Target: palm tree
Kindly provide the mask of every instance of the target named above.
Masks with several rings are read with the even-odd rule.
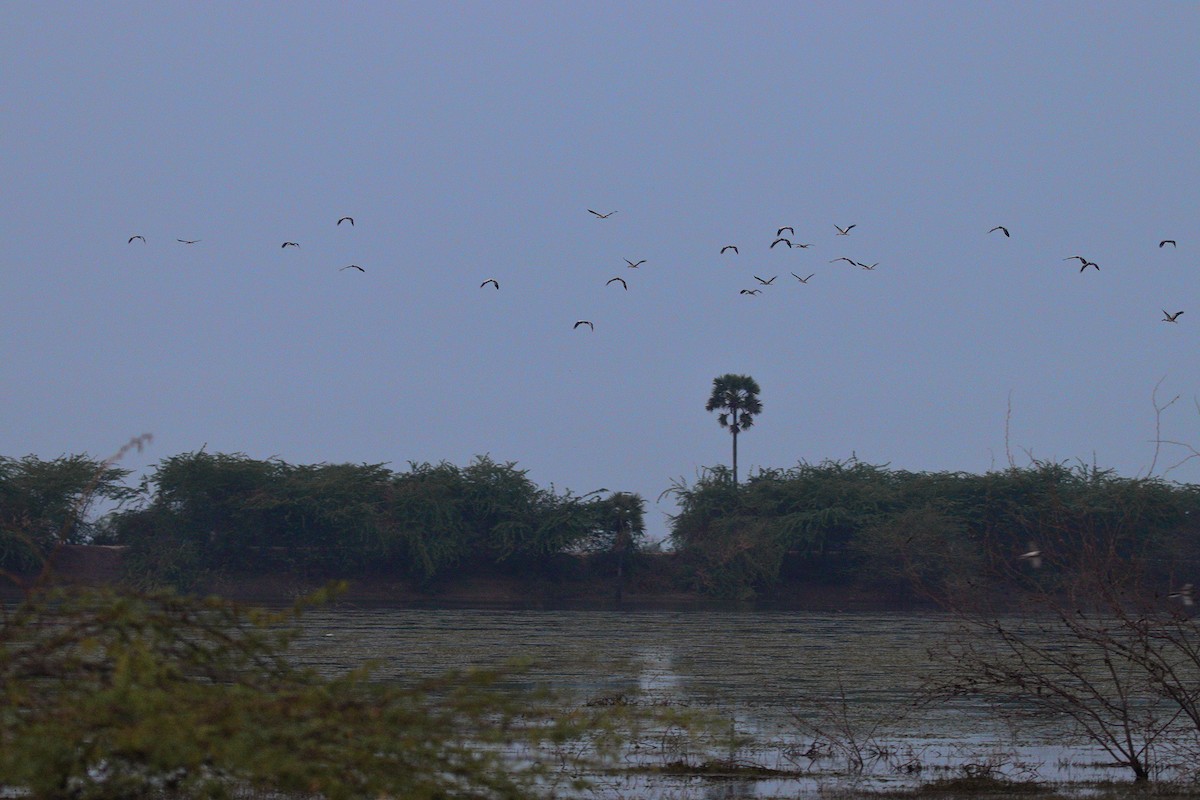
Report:
[[[714,379],[712,393],[706,405],[706,410],[711,412],[718,409],[725,410],[718,417],[718,423],[723,428],[728,427],[733,437],[733,449],[732,464],[734,484],[737,485],[737,439],[739,432],[752,426],[754,416],[762,412],[762,405],[758,397],[761,388],[752,377],[744,375],[727,374]]]

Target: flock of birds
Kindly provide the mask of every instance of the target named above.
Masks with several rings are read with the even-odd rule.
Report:
[[[335,226],[340,226],[344,223],[348,223],[352,228],[355,224],[354,218],[349,216],[344,216],[338,219]],[[128,237],[127,244],[131,244],[135,241],[139,241],[143,244],[148,243],[144,235],[136,234]],[[356,264],[351,264],[340,268],[339,271],[350,269],[365,273],[366,269]],[[289,247],[296,248],[300,248],[300,243],[293,241],[285,241],[280,245],[281,249],[285,249]],[[193,240],[176,238],[176,242],[186,245],[194,245],[202,242],[202,240]]]
[[[796,232],[794,226],[786,225],[776,229],[775,236],[768,249],[773,250],[781,244],[788,250],[811,248],[813,244],[795,241]],[[766,278],[753,274],[757,286],[739,289],[740,295],[757,296],[763,293],[762,286],[773,286],[779,275]],[[865,263],[842,255],[827,262],[832,263],[844,262],[867,271],[874,271],[881,262]],[[1072,255],[1061,260],[1068,261],[1077,260],[1080,264],[1080,273],[1090,268],[1100,271],[1099,264],[1082,255]],[[719,248],[719,255],[740,255],[740,247],[735,244],[727,244]],[[1184,310],[1172,312],[1163,309],[1163,322],[1177,323]],[[598,220],[606,220],[619,212],[615,210],[604,213],[588,208],[588,213]],[[629,288],[628,282],[620,276],[615,276],[606,281],[605,286],[619,284],[626,292]],[[834,224],[836,236],[848,236],[857,224],[842,226]],[[482,281],[479,288],[491,287],[498,291],[501,287],[498,278],[492,277]],[[1012,238],[1008,226],[998,225],[988,230],[988,234],[999,232],[1006,238]],[[591,331],[596,330],[592,320],[580,319],[575,321],[573,329],[586,327]],[[801,284],[807,284],[817,273],[802,276],[794,272],[789,272]],[[636,269],[647,262],[647,258],[635,261],[625,258],[626,267]],[[348,223],[351,228],[356,225],[352,216],[343,216],[336,221],[336,227]],[[353,270],[364,273],[365,269],[356,263],[340,267],[338,271]],[[1174,248],[1178,247],[1176,239],[1163,239],[1158,244],[1159,250],[1169,244]],[[140,240],[144,245],[147,241],[144,235],[136,234],[128,238],[127,245]],[[283,241],[280,248],[299,248],[300,244],[294,241]],[[186,245],[194,245],[203,241],[176,238],[176,242]]]
[[[768,247],[772,250],[781,245],[788,249],[806,249],[813,246],[811,242],[805,243],[793,240],[796,235],[794,225],[777,227],[774,239]],[[779,275],[768,278],[753,274],[757,286],[739,289],[739,294],[747,296],[757,296],[763,293],[761,286],[773,286]],[[880,266],[880,262],[868,263],[842,256],[832,259],[829,263],[843,262],[871,272]],[[1079,260],[1081,273],[1090,267],[1099,272],[1100,267],[1097,263],[1081,255],[1073,255],[1062,260],[1066,261]],[[738,244],[726,244],[719,249],[719,255],[741,255]],[[1169,312],[1163,308],[1163,322],[1176,323],[1184,311]],[[834,224],[836,236],[848,236],[857,224],[842,226]],[[988,230],[988,234],[999,232],[1006,238],[1012,238],[1008,226],[998,225]],[[801,284],[808,284],[816,273],[801,276],[795,272],[789,272]],[[599,219],[609,219],[616,211],[602,213],[589,208],[587,212]],[[1177,248],[1177,240],[1165,239],[1159,242],[1159,250],[1168,245]],[[618,276],[610,279],[606,285],[619,282],[624,289],[628,290],[627,282]],[[635,262],[625,259],[627,266],[634,268],[646,263],[645,259]],[[594,330],[594,325],[588,320],[580,320],[575,323],[576,328],[585,325]],[[491,283],[499,290],[499,283],[493,278],[481,284],[481,288]]]

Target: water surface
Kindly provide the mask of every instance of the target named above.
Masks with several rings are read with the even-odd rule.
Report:
[[[1062,721],[998,715],[980,703],[920,704],[931,649],[944,647],[954,627],[947,617],[903,614],[681,611],[398,610],[331,607],[310,611],[295,652],[302,662],[330,675],[375,659],[380,679],[400,680],[466,667],[500,667],[514,657],[534,660],[526,679],[553,687],[579,703],[623,696],[708,710],[728,720],[731,731],[755,742],[715,756],[805,773],[786,780],[736,782],[733,796],[784,796],[852,780],[857,785],[908,785],[941,776],[988,769],[1012,777],[1052,780],[1125,777],[1121,771],[1093,766],[1106,760],[1096,749],[1069,740]],[[884,752],[859,776],[850,775],[829,741],[840,736],[868,745],[864,752]],[[652,794],[697,784],[695,780],[657,778],[635,790]],[[667,761],[680,753],[644,752],[638,758]],[[693,747],[682,755],[694,761],[707,757]],[[613,789],[615,797],[632,790],[624,786]]]

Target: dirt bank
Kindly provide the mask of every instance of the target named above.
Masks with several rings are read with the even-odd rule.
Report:
[[[414,582],[387,576],[358,577],[347,580],[347,588],[338,603],[395,607],[641,609],[688,609],[737,608],[788,609],[818,611],[885,611],[912,606],[892,595],[860,586],[791,582],[771,600],[742,603],[716,600],[696,592],[679,591],[666,585],[666,579],[652,571],[631,577],[618,598],[614,579],[592,577],[557,579],[506,574],[467,574],[449,577],[428,588]],[[219,576],[201,587],[202,592],[245,602],[268,605],[287,604],[326,585],[326,579],[282,573]],[[69,545],[56,552],[53,562],[55,581],[69,584],[97,586],[118,584],[122,579],[122,547]],[[20,593],[11,584],[0,586],[0,597],[14,599]]]

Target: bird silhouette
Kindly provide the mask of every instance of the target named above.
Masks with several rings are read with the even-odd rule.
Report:
[[[838,261],[845,261],[853,265],[857,265],[858,262],[846,257],[840,257],[832,260],[827,263],[835,263]]]
[[[761,294],[761,290],[757,289],[742,289],[739,293],[743,295],[756,295]]]
[[[146,242],[145,237],[140,235],[135,235],[128,238],[127,244],[135,240],[140,240],[144,243]]]
[[[790,247],[803,249],[811,247],[811,243],[792,243]]]
[[[811,274],[808,276],[803,278],[799,276],[794,272],[790,274],[792,274],[799,282],[803,284],[807,284],[808,282],[815,274]]]
[[[1006,237],[1010,237],[1010,234],[1008,230],[1005,226],[997,226],[988,231],[989,233],[994,232],[998,230],[1002,232]]]
[[[775,281],[778,276],[773,276],[770,280],[765,280],[760,277],[756,275],[752,277],[754,277],[760,284],[765,285],[771,285]]]
[[[625,280],[619,277],[614,277],[606,282],[606,286],[611,284],[614,282],[620,282],[623,287],[627,290],[628,289],[627,284]]]
[[[637,268],[641,264],[647,263],[645,258],[636,262],[631,261],[628,259],[624,259],[626,262],[629,268]]]
[[[290,246],[295,247],[299,247],[298,243],[290,241],[286,241],[281,244],[281,249]]]
[[[346,216],[339,219],[336,224],[340,226],[343,222],[349,222],[353,226],[356,224],[353,218],[349,216]]]
[[[781,236],[785,230],[789,232],[793,235],[795,235],[794,227],[790,226],[786,226],[778,228],[776,236],[778,237]]]
[[[877,267],[880,262],[876,262],[870,265],[860,262],[854,262],[859,266],[867,270],[873,270]]]
[[[1159,242],[1159,247],[1160,249],[1164,247],[1168,243],[1177,248],[1177,244],[1175,240],[1166,239]]]
[[[490,283],[494,285],[495,289],[499,290],[500,286],[497,280],[493,278],[494,279],[489,279],[480,284],[480,288],[482,288]]]
[[[365,273],[365,269],[360,266],[352,264],[339,269],[339,271],[343,271],[349,269],[355,269],[361,272]]]
[[[790,240],[786,238],[780,237],[775,240],[771,245],[770,248],[774,248],[778,244],[782,242],[786,244],[789,248],[793,245]]]
[[[1088,266],[1094,267],[1099,272],[1099,265],[1095,262],[1084,260],[1081,266],[1080,270],[1081,274]]]
[[[189,240],[177,239],[176,241],[187,245],[191,245],[199,242],[202,240]]]
[[[849,231],[856,226],[856,224],[852,224],[844,228],[840,227],[835,224],[835,228],[837,229],[838,233],[837,235],[849,235]]]
[[[592,214],[601,219],[607,219],[618,211],[614,211],[603,214],[593,210],[589,208],[588,211]]]
[[[573,329],[578,328],[583,325],[587,325],[590,329],[594,331],[594,326],[592,322],[587,320],[578,320],[573,324]]]
[[[721,248],[720,253],[723,254],[728,250],[732,249],[735,254],[739,253],[737,246],[733,245],[727,245]]]
[[[1174,314],[1169,313],[1165,310],[1163,310],[1164,317],[1163,321],[1175,323],[1180,315],[1185,312],[1181,311],[1183,310],[1174,313]]]
[[[1179,590],[1167,594],[1169,599],[1179,599],[1184,606],[1191,606],[1194,604],[1193,591],[1193,583],[1186,583],[1181,586]]]

